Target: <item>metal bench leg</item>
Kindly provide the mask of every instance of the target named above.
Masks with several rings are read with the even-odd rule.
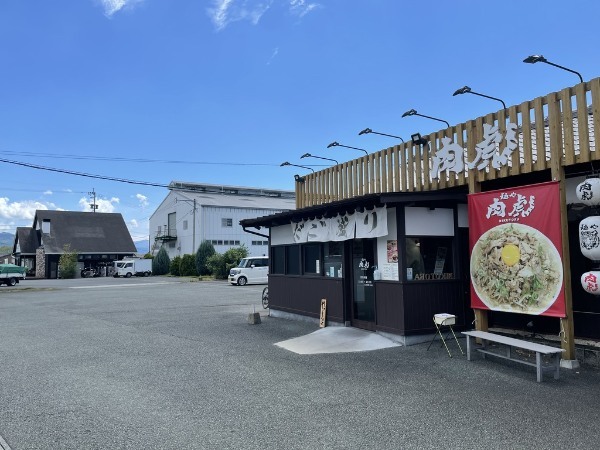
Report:
[[[555,359],[555,370],[554,379],[559,379],[560,371],[560,365],[561,355],[562,354],[556,353],[554,357]]]
[[[536,352],[536,364],[537,378],[537,382],[541,382],[542,380],[542,369],[541,354],[538,352]]]

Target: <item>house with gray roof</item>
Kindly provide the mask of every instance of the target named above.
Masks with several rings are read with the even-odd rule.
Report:
[[[27,267],[30,275],[34,275],[39,278],[55,278],[59,277],[58,268],[59,259],[67,247],[78,254],[78,266],[82,269],[86,267],[102,268],[112,266],[113,261],[136,255],[136,247],[121,214],[115,213],[105,213],[44,210],[37,210],[34,218],[32,227],[18,227],[15,236],[13,251],[16,260],[16,264]]]

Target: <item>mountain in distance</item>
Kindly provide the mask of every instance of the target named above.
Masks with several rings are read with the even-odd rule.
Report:
[[[8,246],[12,247],[14,243],[14,234],[5,232],[0,232],[0,246]]]
[[[146,240],[134,241],[135,246],[137,251],[137,253],[145,254],[149,252],[149,244],[147,238]]]

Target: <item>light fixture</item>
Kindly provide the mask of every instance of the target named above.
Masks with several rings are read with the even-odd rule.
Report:
[[[493,97],[473,91],[472,90],[469,86],[465,86],[453,92],[453,96],[459,95],[463,94],[468,93],[487,98],[492,99],[498,101],[502,103],[504,109],[506,109],[506,105],[504,101],[498,98]]]
[[[557,64],[548,61],[544,56],[540,55],[533,55],[529,56],[522,61],[525,63],[534,64],[538,62],[542,62],[575,74],[579,77],[581,83],[583,80],[582,75],[577,72],[573,70]]]
[[[310,154],[311,153],[305,153],[300,157],[301,159],[309,157],[315,158],[332,161],[336,163],[337,166],[339,164],[337,160],[329,158],[322,157]]]
[[[293,164],[289,162],[286,161],[286,162],[281,163],[280,166],[292,166],[307,169],[311,170],[314,174],[314,169],[313,169],[310,167],[299,165]]]
[[[305,178],[300,176],[301,175],[295,174],[294,177],[295,181],[301,183],[303,183],[305,180]]]
[[[447,121],[437,118],[420,114],[414,109],[410,109],[410,110],[405,112],[402,116],[403,118],[409,116],[418,116],[427,118],[445,123],[449,128],[451,126],[450,125]]]
[[[421,136],[420,133],[416,133],[411,135],[411,139],[413,144],[416,145],[426,145],[428,142],[428,140],[424,137]]]
[[[365,128],[365,129],[359,132],[358,134],[359,136],[365,134],[375,134],[390,137],[400,139],[403,143],[405,142],[403,138],[398,136],[393,135],[379,132],[373,131],[373,130],[369,128]]]
[[[350,146],[345,145],[341,144],[336,141],[335,141],[331,143],[326,147],[329,148],[338,146],[352,149],[359,150],[365,152],[366,155],[368,155],[368,151],[364,149]]]

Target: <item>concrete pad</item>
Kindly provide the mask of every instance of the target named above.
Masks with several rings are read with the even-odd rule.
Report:
[[[376,333],[350,327],[327,327],[316,331],[307,335],[276,343],[275,345],[298,354],[338,353],[368,351],[400,346],[401,345]]]

